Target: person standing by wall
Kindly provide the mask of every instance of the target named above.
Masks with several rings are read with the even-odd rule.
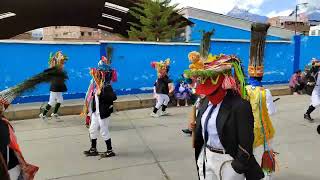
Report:
[[[152,67],[156,69],[157,71],[158,78],[154,86],[155,88],[155,90],[157,101],[152,113],[150,115],[151,117],[155,117],[155,118],[166,115],[169,113],[166,111],[169,101],[170,101],[169,94],[170,92],[169,83],[172,83],[172,80],[168,78],[170,77],[168,75],[169,71],[170,59],[166,59],[168,60],[157,62],[152,62]],[[160,115],[156,113],[158,112],[158,111],[162,106],[162,110]]]
[[[302,78],[301,74],[302,76],[301,70],[299,70],[295,72],[291,77],[289,82],[289,86],[294,95],[302,94],[301,93],[301,91],[304,89],[305,85],[303,81],[302,82]]]
[[[60,107],[63,102],[63,92],[67,92],[67,87],[65,83],[65,80],[59,77],[52,79],[50,87],[50,95],[48,104],[43,108],[42,109],[41,107],[42,111],[39,116],[40,118],[45,119],[47,118],[47,114],[52,107],[54,107],[54,109],[51,115],[51,117],[55,118],[59,118],[58,112]],[[65,62],[68,60],[67,56],[63,55],[61,51],[57,51],[53,56],[51,53],[49,60],[49,67],[51,68],[56,67],[60,70],[63,71]]]
[[[312,92],[311,99],[311,103],[309,107],[304,115],[304,119],[308,120],[309,121],[313,121],[315,120],[311,117],[311,113],[320,105],[320,85],[319,70],[320,64],[318,61],[314,61],[313,63],[312,61],[312,67],[310,71],[312,77],[314,77],[316,83],[315,84],[314,88]]]
[[[105,158],[112,157],[116,155],[113,150],[109,128],[110,121],[110,117],[113,112],[113,103],[117,98],[110,83],[116,81],[116,75],[115,70],[111,68],[110,61],[106,58],[102,56],[102,60],[99,61],[97,69],[93,68],[90,71],[90,73],[93,78],[88,89],[87,95],[85,101],[84,110],[83,112],[87,118],[89,115],[90,119],[89,131],[91,143],[91,148],[83,153],[87,156],[98,156],[99,154],[97,147],[97,139],[100,131],[102,137],[106,144],[107,151],[101,154],[101,158]]]
[[[262,82],[263,77],[264,73],[264,57],[265,43],[268,30],[270,26],[269,24],[253,23],[251,29],[251,41],[250,56],[250,60],[248,68],[249,77],[248,84],[246,87],[247,94],[253,111],[254,121],[254,142],[253,146],[255,155],[262,154],[262,161],[261,165],[263,170],[265,174],[265,180],[272,180],[275,169],[275,153],[273,149],[271,141],[274,139],[275,129],[271,120],[270,115],[274,114],[276,110],[270,90],[263,87]],[[297,84],[300,78],[295,76]],[[298,74],[302,73],[300,71]],[[260,146],[262,149],[261,151]]]

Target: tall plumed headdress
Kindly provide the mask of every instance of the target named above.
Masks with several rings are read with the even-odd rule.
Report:
[[[49,64],[49,68],[55,67],[56,66],[60,67],[63,66],[68,59],[69,58],[65,55],[63,55],[62,51],[59,51],[55,53],[53,54],[54,53],[50,53],[48,64]]]
[[[163,77],[163,76],[168,74],[170,65],[170,60],[169,58],[164,61],[154,62],[152,62],[151,65],[154,69],[156,69],[158,77]]]
[[[248,72],[250,77],[263,77],[264,71],[264,56],[266,39],[267,33],[270,26],[270,24],[257,23],[253,23],[251,27],[251,38],[250,55],[250,59],[248,68]]]

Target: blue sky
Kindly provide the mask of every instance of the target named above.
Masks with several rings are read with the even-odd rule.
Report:
[[[319,5],[320,0],[172,0],[173,2],[178,3],[182,6],[190,6],[208,10],[224,14],[230,11],[233,7],[237,5],[239,7],[243,9],[249,10],[250,12],[271,17],[275,16],[284,15],[289,15],[295,8],[295,4],[303,2],[318,3]]]

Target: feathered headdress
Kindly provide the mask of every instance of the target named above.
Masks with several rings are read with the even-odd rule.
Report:
[[[211,35],[214,33],[210,32],[204,32],[200,48],[201,52],[199,52],[201,59],[191,61],[192,63],[189,67],[190,69],[184,72],[188,77],[199,81],[199,84],[197,90],[204,92],[205,95],[210,95],[218,86],[222,86],[223,89],[232,89],[238,92],[244,99],[246,95],[245,86],[245,81],[240,59],[235,56],[225,55],[224,54],[216,55],[209,54],[210,42]],[[206,83],[206,87],[202,85]],[[194,51],[193,54],[197,54]]]
[[[267,33],[270,26],[270,24],[257,23],[253,23],[251,29],[251,39],[250,56],[250,60],[248,68],[248,72],[250,77],[263,77],[264,71],[264,55],[266,39]]]
[[[49,60],[49,62],[48,63],[50,68],[57,66],[61,66],[65,64],[64,63],[68,60],[68,57],[67,56],[62,54],[62,51],[59,51],[55,53],[56,54],[50,53]]]
[[[156,69],[158,77],[161,77],[167,74],[169,70],[170,64],[170,60],[169,58],[164,61],[156,62],[152,62],[151,65],[154,69]]]
[[[29,90],[31,90],[35,88],[38,84],[51,81],[53,77],[61,77],[65,79],[67,79],[68,78],[66,73],[65,72],[60,70],[56,67],[55,67],[45,70],[45,71],[34,76],[15,86],[4,90],[0,92],[0,104],[4,109],[8,109],[7,108],[16,97]]]

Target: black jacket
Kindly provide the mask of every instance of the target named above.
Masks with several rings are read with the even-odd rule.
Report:
[[[231,165],[236,172],[240,174],[244,173],[246,177],[246,180],[259,180],[263,178],[264,174],[261,168],[253,155],[254,127],[254,118],[252,112],[251,106],[249,102],[244,100],[239,96],[234,94],[233,92],[229,91],[223,101],[220,108],[217,118],[217,129],[220,140],[227,154],[230,154],[234,159]],[[197,160],[201,152],[204,142],[202,134],[201,118],[203,114],[206,110],[208,106],[208,102],[207,98],[200,106],[197,118],[195,134],[195,156],[196,160]]]
[[[167,94],[168,96],[169,92],[169,86],[168,84],[172,82],[166,74],[164,77],[160,78],[158,78],[156,83],[155,84],[156,89],[156,93],[161,94]]]
[[[67,89],[64,78],[59,77],[55,77],[51,80],[50,91],[55,92],[66,92],[67,90]]]
[[[99,106],[100,118],[103,119],[108,118],[113,112],[113,103],[116,99],[117,101],[117,97],[113,90],[112,86],[108,85],[103,88],[99,96],[98,95],[99,102]],[[95,112],[96,110],[95,98],[93,96],[92,107],[92,112]]]

